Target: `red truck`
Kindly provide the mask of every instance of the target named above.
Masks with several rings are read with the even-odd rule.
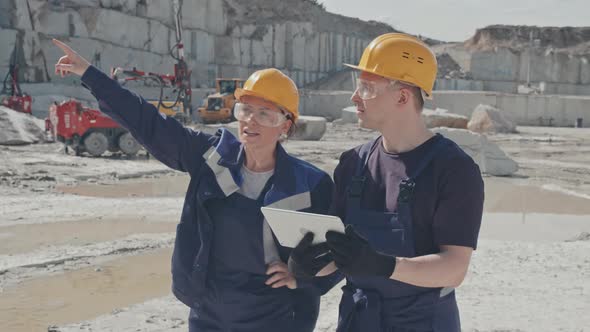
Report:
[[[88,108],[84,106],[78,101],[72,99],[58,104],[54,104],[50,106],[48,118],[45,121],[45,128],[48,136],[63,143],[68,147],[72,147],[78,157],[83,152],[87,152],[93,156],[99,156],[108,150],[112,152],[121,151],[127,155],[135,155],[140,150],[140,146],[128,131],[120,126],[112,119],[98,110]]]

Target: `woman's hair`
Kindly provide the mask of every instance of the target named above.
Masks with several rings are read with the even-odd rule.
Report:
[[[296,123],[293,118],[293,116],[290,112],[282,110],[281,111],[286,117],[288,121],[291,121],[291,125],[290,128],[286,134],[286,137],[282,137],[279,141],[282,142],[286,141],[289,138],[294,134],[297,129],[297,127]]]
[[[287,133],[287,138],[290,138],[295,132],[297,128],[297,126],[294,120],[293,121],[293,117],[289,112],[287,116],[288,121],[291,121],[292,124],[290,128]]]

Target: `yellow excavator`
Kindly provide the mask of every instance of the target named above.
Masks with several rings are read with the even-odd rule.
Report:
[[[242,87],[244,83],[244,80],[235,78],[230,79],[218,78],[216,81],[216,93],[207,96],[203,102],[202,106],[198,108],[198,113],[201,123],[224,123],[234,121],[233,112],[233,108],[236,102],[234,95],[235,90]]]
[[[179,118],[179,114],[186,114],[187,112],[184,107],[184,103],[177,103],[174,101],[166,100],[162,100],[148,99],[147,102],[153,105],[162,113],[168,116],[172,117]]]

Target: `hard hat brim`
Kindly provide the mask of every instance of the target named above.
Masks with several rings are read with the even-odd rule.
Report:
[[[362,67],[355,65],[343,63],[343,65],[353,69],[361,71],[370,73],[387,79],[394,80],[398,80],[395,78],[387,77],[382,75],[382,74],[376,72],[363,67]]]

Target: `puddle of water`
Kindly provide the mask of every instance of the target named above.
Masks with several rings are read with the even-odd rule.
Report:
[[[488,212],[526,212],[577,215],[590,215],[590,200],[583,197],[578,197],[554,190],[548,190],[538,187],[515,184],[513,181],[494,177],[485,178],[485,188],[486,194],[484,210]],[[94,197],[116,198],[131,197],[184,197],[190,177],[184,176],[167,176],[150,179],[137,179],[125,180],[112,184],[95,184],[85,183],[74,186],[58,186],[56,190],[64,193]]]
[[[590,200],[583,197],[578,197],[554,190],[548,190],[533,186],[519,185],[510,180],[492,177],[485,178],[485,189],[486,193],[484,211],[489,212],[518,212],[578,215],[590,215]],[[168,176],[150,179],[136,179],[126,180],[113,184],[89,184],[85,183],[74,186],[60,186],[55,189],[64,193],[94,197],[116,198],[131,197],[184,197],[189,179],[187,175],[181,176]]]
[[[540,213],[484,213],[480,234],[481,238],[512,241],[550,242],[570,240],[585,232],[590,232],[590,215],[538,214]]]
[[[110,184],[103,184],[83,183],[73,186],[57,186],[55,191],[71,194],[84,196],[112,198],[131,197],[184,197],[190,180],[189,176],[184,175],[182,176],[165,176],[157,178],[145,179],[138,179],[122,180],[116,183]]]
[[[546,190],[538,187],[530,186],[518,185],[499,178],[485,178],[485,198],[484,211],[496,213],[501,212],[526,213],[560,214],[573,215],[587,215],[590,223],[590,200],[582,197],[578,197],[557,191]]]
[[[480,234],[481,238],[512,241],[529,241],[540,242],[563,241],[572,239],[584,232],[590,232],[590,200],[558,191],[544,189],[539,187],[515,184],[511,179],[493,178],[485,178],[485,195],[484,214]]]
[[[13,288],[5,289],[0,297],[0,331],[23,332],[47,331],[48,325],[61,325],[90,319],[100,315],[110,313],[115,309],[146,301],[152,298],[164,296],[170,293],[170,265],[171,249],[161,249],[148,254],[125,257],[102,264],[100,272],[93,267],[67,272],[63,274],[26,281]]]
[[[84,220],[69,222],[60,222],[43,224],[17,225],[4,227],[0,227],[0,254],[15,254],[33,251],[45,246],[74,245],[84,245],[90,243],[104,242],[138,233],[167,233],[175,231],[175,223],[150,222],[143,220],[117,218],[119,219]]]

